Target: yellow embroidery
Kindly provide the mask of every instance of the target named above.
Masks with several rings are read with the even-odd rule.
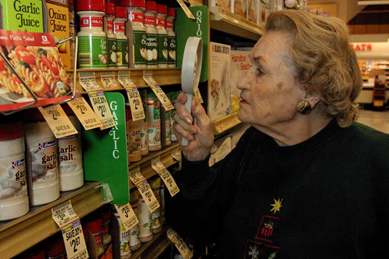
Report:
[[[280,212],[280,208],[282,207],[282,203],[283,199],[279,200],[281,199],[279,197],[278,200],[272,199],[274,200],[274,204],[271,204],[272,208],[273,209],[269,210],[275,214],[276,212]]]

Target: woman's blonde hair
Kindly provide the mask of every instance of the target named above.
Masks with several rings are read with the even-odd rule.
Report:
[[[296,80],[304,86],[305,91],[309,94],[318,94],[321,98],[326,108],[328,114],[336,118],[340,127],[349,127],[357,118],[358,107],[355,101],[361,91],[362,85],[362,78],[355,53],[349,42],[349,31],[347,25],[341,20],[337,18],[330,18],[313,15],[303,11],[291,10],[286,10],[272,13],[269,17],[266,26],[266,31],[277,31],[291,33],[293,41],[290,48],[291,58],[296,70]]]

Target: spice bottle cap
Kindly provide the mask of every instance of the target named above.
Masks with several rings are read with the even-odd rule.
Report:
[[[98,233],[102,231],[102,219],[100,218],[92,218],[86,222],[85,227],[93,234],[94,234]]]
[[[165,14],[167,14],[167,6],[162,4],[158,4],[158,13]]]
[[[50,245],[47,245],[45,251],[46,256],[49,257],[54,257],[65,253],[65,248],[62,236],[58,235],[53,239],[51,239]]]
[[[115,5],[112,3],[107,2],[106,5],[106,11],[105,11],[107,15],[115,15]]]
[[[175,8],[173,8],[169,7],[168,10],[168,16],[170,16],[175,17]]]
[[[68,4],[70,5],[74,5],[74,0],[68,0]]]
[[[23,135],[23,124],[20,122],[15,122],[13,123],[1,123],[0,126],[0,140],[8,140],[22,137]]]
[[[119,3],[120,6],[131,7],[139,7],[146,8],[146,1],[144,0],[120,0]]]
[[[77,11],[98,11],[105,12],[105,0],[83,0],[77,2]]]
[[[115,14],[116,18],[127,18],[127,11],[125,7],[117,6],[116,8],[116,12]]]
[[[157,2],[153,1],[146,1],[146,7],[147,11],[152,11],[157,12]]]

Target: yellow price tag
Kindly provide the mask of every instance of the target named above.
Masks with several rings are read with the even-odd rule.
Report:
[[[109,128],[111,128],[116,125],[114,120],[105,95],[103,91],[91,91],[93,92],[88,92],[93,108],[98,118],[101,122],[102,123],[102,127],[100,127],[101,130]]]
[[[156,95],[158,99],[159,99],[163,106],[166,112],[167,111],[174,109],[174,107],[171,102],[170,100],[164,92],[160,86],[156,85],[150,85],[150,87]]]
[[[129,231],[139,223],[134,211],[129,203],[128,204],[121,206],[123,205],[114,205],[126,230],[127,231]]]
[[[85,130],[88,130],[100,127],[102,126],[102,124],[90,106],[83,97],[78,97],[66,103],[69,105],[69,106],[73,111],[83,126]]]
[[[126,88],[127,95],[128,97],[131,110],[132,120],[135,121],[142,120],[145,118],[145,114],[141,97],[138,89],[136,88],[138,87],[128,87],[130,88]]]

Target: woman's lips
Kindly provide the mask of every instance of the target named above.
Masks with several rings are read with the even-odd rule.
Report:
[[[249,104],[241,95],[240,97],[241,99],[240,104],[248,104],[249,106]]]

